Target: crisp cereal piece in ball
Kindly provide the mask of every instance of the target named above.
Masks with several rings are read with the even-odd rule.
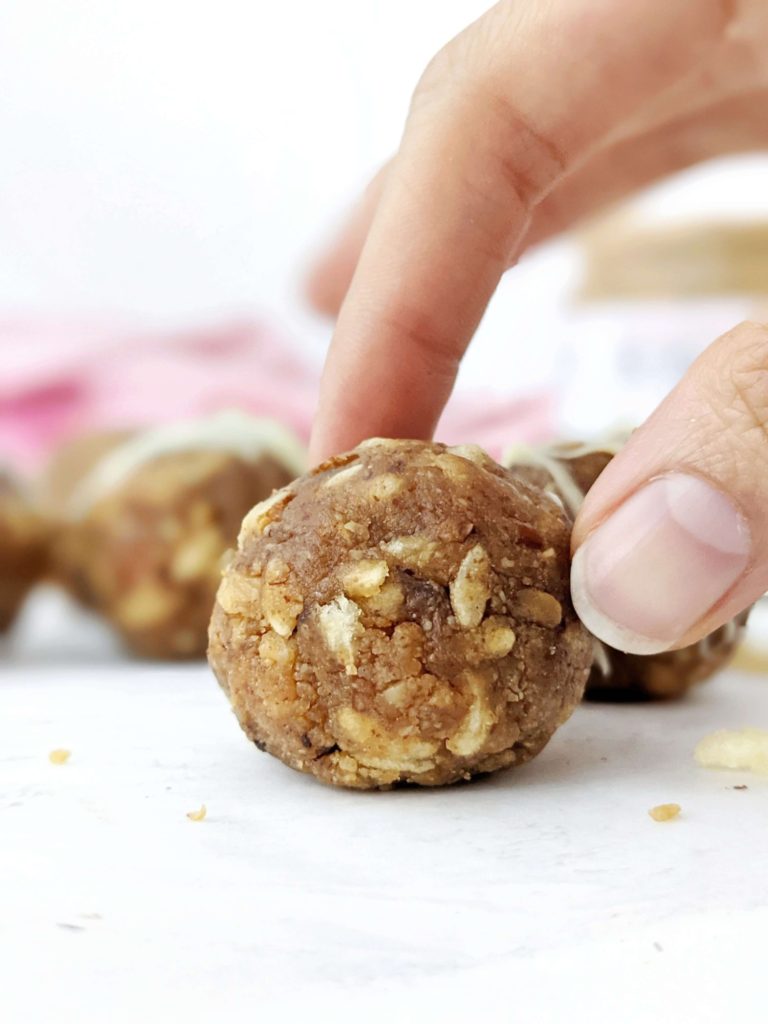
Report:
[[[47,566],[48,530],[44,521],[32,504],[21,486],[7,471],[0,469],[0,632],[5,632],[11,625],[21,605],[31,588],[44,574]]]
[[[557,503],[537,489],[515,480],[477,447],[375,439],[327,462],[254,508],[243,522],[236,556],[225,571],[211,622],[209,660],[247,735],[262,749],[325,782],[355,788],[387,788],[400,782],[438,786],[525,762],[538,753],[579,702],[592,658],[591,638],[576,617],[568,595],[570,522]]]
[[[201,657],[206,649],[208,624],[225,552],[234,545],[243,515],[276,488],[284,485],[302,468],[303,454],[294,438],[275,423],[229,412],[206,420],[174,424],[133,435],[98,459],[70,494],[67,521],[60,530],[57,545],[59,570],[73,592],[108,619],[130,648],[141,655],[160,658]]]
[[[682,697],[693,685],[711,677],[731,660],[743,635],[749,611],[741,614],[699,642],[680,650],[647,656],[625,654],[595,640],[595,662],[588,681],[585,695],[587,699],[614,702]],[[559,497],[574,519],[586,493],[627,439],[625,434],[592,445],[566,442],[538,448],[515,446],[508,451],[504,461],[515,475],[551,491]]]

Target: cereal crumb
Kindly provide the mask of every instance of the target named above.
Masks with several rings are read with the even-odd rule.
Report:
[[[206,818],[207,812],[206,804],[202,804],[198,810],[194,811],[187,812],[187,816],[189,820],[196,821],[202,821]]]
[[[49,760],[52,764],[61,765],[67,763],[71,755],[71,751],[61,748],[53,749],[49,754]]]
[[[482,620],[487,603],[491,596],[489,582],[491,564],[487,551],[478,543],[466,554],[450,587],[450,602],[457,620],[463,628],[476,628]]]
[[[746,728],[741,730],[719,730],[700,740],[694,751],[694,758],[699,765],[706,768],[714,768],[751,771],[757,773],[768,774],[768,731],[754,728]]]
[[[680,805],[676,803],[667,803],[658,805],[650,809],[648,813],[653,820],[658,822],[669,821],[675,819],[680,815],[681,809]]]
[[[740,791],[744,791],[748,789],[748,786],[745,784],[739,784],[741,785],[736,785],[732,787],[735,790]]]

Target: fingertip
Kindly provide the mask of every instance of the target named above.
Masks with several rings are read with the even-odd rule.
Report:
[[[598,606],[592,596],[589,583],[589,573],[586,563],[586,552],[583,546],[577,550],[572,562],[570,583],[573,606],[579,618],[588,631],[599,640],[615,650],[638,655],[649,655],[656,654],[668,649],[670,643],[652,639],[624,626]]]

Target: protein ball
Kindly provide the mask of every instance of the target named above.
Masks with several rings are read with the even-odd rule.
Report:
[[[592,659],[592,640],[575,615],[569,599],[569,521],[559,504],[540,490],[514,479],[478,448],[375,439],[320,466],[251,511],[243,522],[237,553],[224,575],[211,622],[209,660],[245,732],[258,745],[294,768],[328,783],[357,788],[387,788],[397,783],[443,785],[525,762],[536,755],[579,702]]]
[[[106,452],[71,493],[67,522],[58,539],[59,571],[68,578],[69,588],[108,619],[135,653],[158,658],[202,657],[206,651],[208,622],[221,575],[221,556],[234,545],[243,515],[276,487],[282,486],[300,471],[303,454],[291,436],[276,424],[238,414],[225,414],[205,420],[176,424],[137,434]]]
[[[43,520],[17,481],[6,471],[0,469],[0,632],[6,631],[12,623],[30,589],[44,574],[47,564],[48,530]]]
[[[749,612],[746,611],[697,643],[679,650],[646,656],[623,653],[595,640],[595,659],[585,693],[586,699],[612,702],[676,698],[685,694],[692,686],[713,676],[732,659],[743,635]],[[586,493],[624,443],[627,438],[623,435],[593,445],[567,442],[539,448],[513,447],[505,457],[505,463],[517,477],[550,490],[559,497],[570,514],[575,518]]]

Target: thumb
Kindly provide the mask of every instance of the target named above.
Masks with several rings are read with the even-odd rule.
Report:
[[[718,340],[700,356],[677,387],[609,465],[590,492],[577,519],[573,539],[572,591],[575,608],[589,630],[610,646],[636,654],[649,654],[693,644],[746,608],[768,589],[768,326],[745,322]]]

